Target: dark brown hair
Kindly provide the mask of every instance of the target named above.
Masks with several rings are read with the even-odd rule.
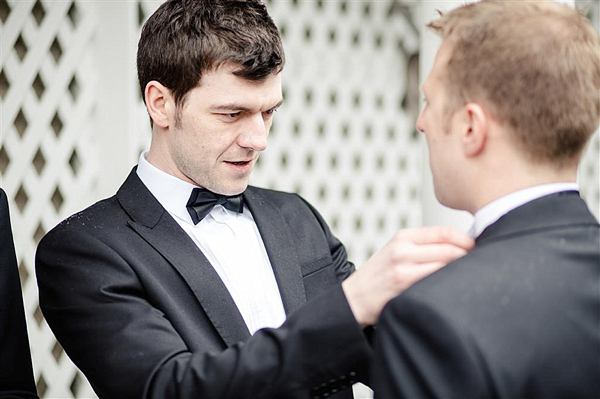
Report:
[[[200,84],[203,73],[214,70],[228,61],[240,67],[233,73],[248,80],[261,81],[271,74],[280,72],[284,65],[284,52],[279,33],[264,4],[257,0],[167,0],[156,11],[143,26],[138,46],[137,59],[138,78],[143,99],[146,85],[154,79],[172,91],[177,107],[182,105],[188,92]]]

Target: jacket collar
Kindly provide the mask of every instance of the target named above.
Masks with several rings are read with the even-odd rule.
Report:
[[[485,229],[476,240],[477,245],[483,244],[490,240],[511,236],[525,234],[533,230],[546,229],[570,225],[597,225],[598,223],[577,191],[565,191],[545,196],[522,205],[507,213]]]

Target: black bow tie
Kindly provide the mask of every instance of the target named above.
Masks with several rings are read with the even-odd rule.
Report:
[[[215,205],[223,205],[226,209],[240,213],[243,213],[243,203],[242,194],[231,196],[227,196],[214,193],[204,188],[194,188],[188,201],[186,207],[195,225],[198,224],[205,216],[209,214]]]

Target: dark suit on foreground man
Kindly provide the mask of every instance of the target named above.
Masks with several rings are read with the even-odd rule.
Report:
[[[204,255],[145,187],[134,171],[115,196],[75,216],[48,235],[40,247],[38,262],[42,304],[45,316],[70,357],[85,373],[100,397],[187,397],[196,392],[202,397],[259,397],[273,386],[287,384],[291,391],[280,397],[307,397],[306,389],[299,389],[312,381],[316,386],[335,377],[347,389],[366,368],[369,352],[368,345],[345,300],[341,288],[330,289],[352,272],[342,246],[332,235],[317,214],[298,197],[249,187],[244,194],[244,200],[256,220],[269,255],[285,309],[290,313],[312,298],[313,304],[290,315],[285,327],[256,334],[246,345],[237,344],[250,338],[250,333],[227,289]],[[68,309],[63,303],[63,295],[69,295]],[[280,369],[282,358],[288,363]],[[51,277],[60,275],[60,283]],[[214,355],[228,348],[220,357]],[[304,375],[296,371],[305,367]]]
[[[445,205],[474,213],[475,221],[472,231],[477,243],[471,252],[402,293],[385,307],[378,326],[372,380],[376,398],[600,398],[600,226],[577,191],[577,168],[587,142],[598,126],[600,110],[600,42],[589,22],[572,8],[551,2],[510,2],[484,1],[455,9],[431,24],[444,38],[432,71],[422,87],[427,102],[416,127],[426,135],[437,198]]]
[[[259,155],[264,149],[274,113],[282,101],[281,78],[284,57],[279,35],[263,4],[257,1],[175,0],[165,2],[144,25],[138,48],[137,66],[141,89],[153,125],[152,144],[115,196],[102,201],[60,223],[41,240],[35,259],[42,312],[58,340],[101,398],[174,398],[238,399],[352,397],[351,384],[366,379],[371,349],[362,329],[375,323],[385,303],[412,283],[466,252],[474,244],[468,236],[446,229],[436,228],[400,232],[356,273],[344,249],[315,210],[297,195],[248,187],[248,178]]]
[[[24,312],[23,301],[12,234],[8,204],[5,192],[0,188],[0,398],[37,398],[36,389],[33,374],[29,344]]]

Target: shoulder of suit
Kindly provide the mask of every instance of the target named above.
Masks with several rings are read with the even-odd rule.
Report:
[[[498,259],[491,258],[489,253],[476,247],[469,253],[463,257],[452,262],[431,275],[426,277],[409,288],[400,296],[408,300],[428,303],[433,306],[438,307],[454,306],[454,304],[459,303],[464,299],[464,294],[476,290],[480,289],[494,283],[497,275],[494,269],[494,261]]]
[[[121,221],[123,212],[122,208],[118,204],[117,198],[113,196],[99,201],[91,205],[84,209],[69,216],[56,225],[50,232],[81,231],[85,229],[96,229],[107,224],[110,224],[117,219]]]

